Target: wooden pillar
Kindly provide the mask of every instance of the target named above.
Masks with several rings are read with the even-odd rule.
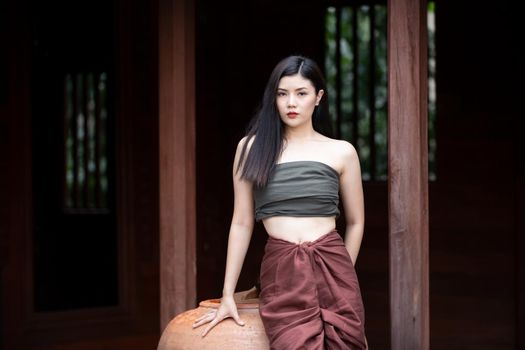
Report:
[[[525,349],[525,224],[525,152],[523,152],[525,143],[522,136],[521,118],[518,113],[514,113],[513,122],[513,146],[515,158],[515,190],[514,194],[516,211],[515,212],[515,224],[516,246],[515,250],[516,258],[516,329],[516,349]],[[522,79],[512,79],[513,84],[510,84],[513,92],[510,97],[513,102],[515,112],[521,108],[521,91],[520,87]],[[520,65],[522,61],[523,54],[518,54],[518,48],[514,47],[515,55],[513,67]],[[512,28],[517,28],[519,25],[518,17],[520,12],[515,11],[509,20],[512,22]],[[522,73],[519,77],[523,77],[523,69]]]
[[[160,221],[160,256],[161,330],[178,313],[195,306],[196,290],[196,278],[195,243],[196,239],[195,218],[195,115],[194,40],[194,7],[193,0],[159,0],[159,111]]]
[[[427,51],[426,0],[388,0],[388,45],[389,85],[388,89],[389,139],[389,182],[390,274],[391,350],[422,350],[429,349],[429,306],[428,231],[428,159],[427,124]]]

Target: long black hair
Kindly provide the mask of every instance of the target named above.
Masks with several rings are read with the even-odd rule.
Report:
[[[311,59],[301,56],[289,56],[280,61],[273,70],[266,85],[262,101],[258,110],[252,119],[248,127],[245,141],[240,154],[237,170],[242,169],[241,178],[252,182],[259,187],[265,186],[271,171],[275,165],[283,149],[284,127],[276,105],[276,98],[278,86],[282,77],[299,74],[304,78],[310,80],[317,94],[320,90],[324,90],[324,94],[318,106],[315,107],[312,117],[313,126],[315,130],[327,136],[331,136],[331,127],[329,119],[326,85],[324,78],[317,64]],[[254,136],[256,136],[248,152],[247,147]]]

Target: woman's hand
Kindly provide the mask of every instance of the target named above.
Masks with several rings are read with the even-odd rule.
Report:
[[[205,314],[200,317],[193,323],[192,327],[196,328],[207,323],[209,323],[208,325],[201,335],[203,337],[216,325],[223,320],[230,317],[234,319],[236,323],[240,326],[244,326],[245,323],[239,317],[235,301],[234,301],[233,297],[223,297],[221,300],[221,304],[217,310],[213,310]]]

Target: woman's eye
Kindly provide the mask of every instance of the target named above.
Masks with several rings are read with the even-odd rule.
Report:
[[[287,95],[283,92],[279,92],[278,91],[277,96],[281,97]]]
[[[305,92],[299,92],[298,95],[300,96],[304,96],[308,94]]]

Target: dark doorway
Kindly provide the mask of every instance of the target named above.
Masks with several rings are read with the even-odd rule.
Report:
[[[53,311],[118,305],[117,243],[115,217],[115,196],[113,119],[114,80],[113,3],[105,1],[62,2],[52,4],[39,2],[32,3],[33,33],[32,132],[34,239],[34,291],[35,311]]]

